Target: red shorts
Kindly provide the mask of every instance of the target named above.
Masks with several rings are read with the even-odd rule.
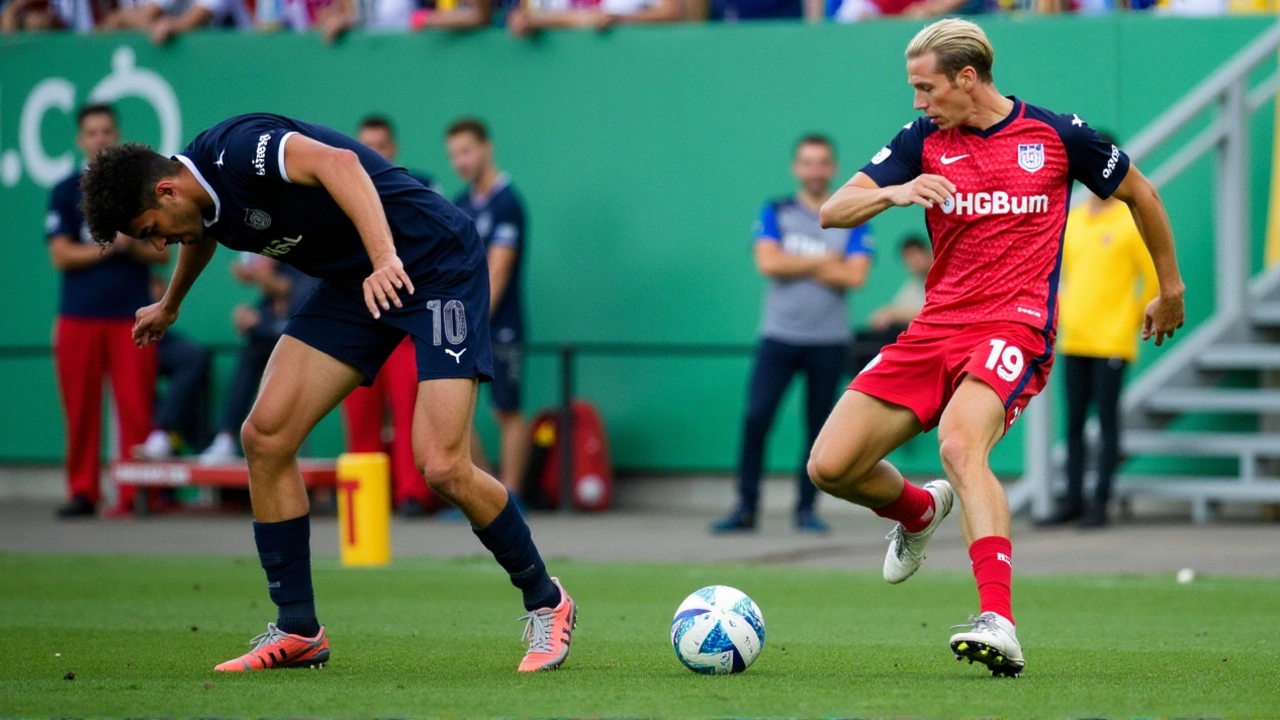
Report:
[[[1053,361],[1052,336],[1036,328],[1016,322],[992,322],[961,326],[914,323],[891,345],[883,349],[850,384],[848,388],[912,410],[927,431],[936,427],[954,392],[966,375],[972,375],[994,389],[1006,408],[1005,431],[1011,426],[1030,400],[1045,387]]]

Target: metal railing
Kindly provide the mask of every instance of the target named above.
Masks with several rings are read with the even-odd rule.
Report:
[[[1208,111],[1215,111],[1211,122],[1146,175],[1157,188],[1163,187],[1212,150],[1215,155],[1214,213],[1215,219],[1215,314],[1132,383],[1122,398],[1123,411],[1131,413],[1185,370],[1194,357],[1220,336],[1223,329],[1239,322],[1245,313],[1251,288],[1250,257],[1250,210],[1249,123],[1251,116],[1274,99],[1280,88],[1280,71],[1273,71],[1251,89],[1250,77],[1263,62],[1275,62],[1280,49],[1280,23],[1275,24],[1234,55],[1134,137],[1123,149],[1137,165]],[[1029,507],[1035,517],[1045,517],[1052,511],[1052,484],[1056,470],[1051,392],[1043,392],[1023,415],[1026,421],[1025,450],[1026,475],[1008,494],[1012,512]],[[1072,197],[1074,204],[1088,198],[1089,190],[1080,187]]]

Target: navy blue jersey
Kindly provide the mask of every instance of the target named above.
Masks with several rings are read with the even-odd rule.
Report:
[[[478,197],[465,190],[454,202],[460,210],[473,219],[478,233],[487,249],[494,247],[508,247],[517,251],[515,265],[505,290],[490,320],[494,343],[522,342],[524,338],[524,328],[522,280],[524,259],[527,253],[527,223],[522,201],[504,174],[486,196]]]
[[[297,185],[290,182],[284,162],[286,144],[292,135],[301,135],[325,144],[354,151],[372,180],[383,206],[398,255],[414,282],[452,275],[483,251],[468,228],[470,220],[438,194],[431,192],[402,168],[394,166],[368,147],[334,130],[273,114],[248,114],[231,118],[199,134],[177,159],[189,168],[214,200],[214,207],[205,213],[206,232],[225,247],[270,256],[311,276],[347,285],[359,285],[372,271],[371,262],[355,226],[325,188]]]
[[[133,318],[139,308],[150,303],[148,266],[129,255],[107,251],[108,255],[99,262],[87,268],[62,272],[59,302],[59,313],[66,316],[88,318]],[[56,185],[52,190],[45,231],[46,243],[59,236],[68,237],[73,243],[94,244],[80,208],[82,194],[80,187],[81,173],[77,172]]]

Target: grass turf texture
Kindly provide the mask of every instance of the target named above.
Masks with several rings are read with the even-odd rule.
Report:
[[[0,555],[0,716],[462,716],[579,717],[622,716],[1280,716],[1276,670],[1280,665],[1280,581],[1208,578],[1183,587],[1169,577],[1018,577],[1014,601],[1029,668],[1020,680],[992,679],[980,666],[955,662],[947,647],[950,626],[975,609],[976,595],[970,576],[925,572],[893,588],[874,575],[775,567],[552,563],[581,607],[570,660],[562,671],[522,677],[518,593],[489,561],[407,561],[379,570],[344,569],[322,560],[314,571],[320,615],[330,629],[334,660],[324,669],[271,671],[243,676],[215,675],[211,666],[248,649],[246,641],[274,617],[260,570],[252,559],[234,559]],[[766,621],[767,639],[758,662],[741,676],[698,676],[679,665],[668,642],[670,616],[687,593],[712,582],[738,586],[759,602]]]

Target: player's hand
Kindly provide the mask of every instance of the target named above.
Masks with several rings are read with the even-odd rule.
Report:
[[[374,271],[363,283],[364,298],[367,307],[375,319],[380,318],[381,310],[390,310],[392,304],[397,308],[404,307],[396,290],[406,290],[411,295],[416,291],[401,261],[396,255],[392,254],[384,258],[374,262]]]
[[[138,309],[132,333],[133,340],[140,349],[160,340],[169,326],[175,322],[178,316],[177,311],[168,309],[162,301]]]
[[[1147,340],[1154,336],[1156,346],[1162,345],[1164,340],[1173,336],[1175,330],[1183,326],[1185,319],[1185,308],[1183,294],[1179,292],[1174,294],[1158,296],[1148,304],[1145,310],[1142,339]]]
[[[941,175],[922,174],[909,182],[895,187],[890,196],[890,200],[895,206],[903,207],[915,204],[931,210],[935,205],[940,205],[953,195],[956,188],[951,181]]]

